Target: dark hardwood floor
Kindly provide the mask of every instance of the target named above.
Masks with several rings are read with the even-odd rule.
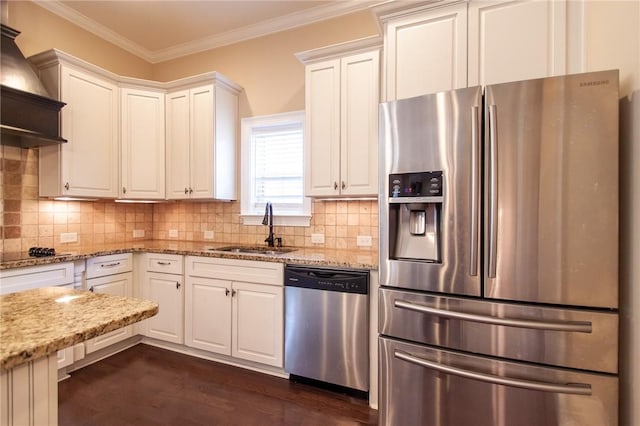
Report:
[[[256,372],[196,358],[143,344],[134,347],[99,362],[72,373],[70,378],[59,383],[59,425],[95,425],[181,425],[311,425],[377,425],[377,411],[369,409],[367,401]]]

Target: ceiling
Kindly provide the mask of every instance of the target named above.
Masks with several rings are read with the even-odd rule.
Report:
[[[152,63],[160,62],[195,53],[338,16],[370,8],[388,1],[356,0],[324,1],[299,0],[283,1],[262,0],[254,1],[184,0],[82,1],[35,0],[38,5]]]

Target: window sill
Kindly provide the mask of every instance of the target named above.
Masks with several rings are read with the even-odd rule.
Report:
[[[274,223],[272,224],[275,226],[289,226],[306,227],[310,226],[310,222],[311,216],[303,216],[281,215],[274,215],[273,218]],[[242,223],[244,225],[262,225],[263,215],[241,215]]]

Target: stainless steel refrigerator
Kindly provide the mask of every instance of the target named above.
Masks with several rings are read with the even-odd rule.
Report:
[[[605,71],[462,89],[385,103],[380,106],[380,251],[379,274],[380,423],[384,425],[479,426],[617,425],[618,417],[618,71]]]

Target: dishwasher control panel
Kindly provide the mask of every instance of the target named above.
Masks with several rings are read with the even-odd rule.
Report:
[[[329,291],[362,294],[368,294],[369,284],[369,272],[361,270],[341,269],[311,267],[294,265],[292,266],[288,265],[285,269],[285,286],[289,286]]]

